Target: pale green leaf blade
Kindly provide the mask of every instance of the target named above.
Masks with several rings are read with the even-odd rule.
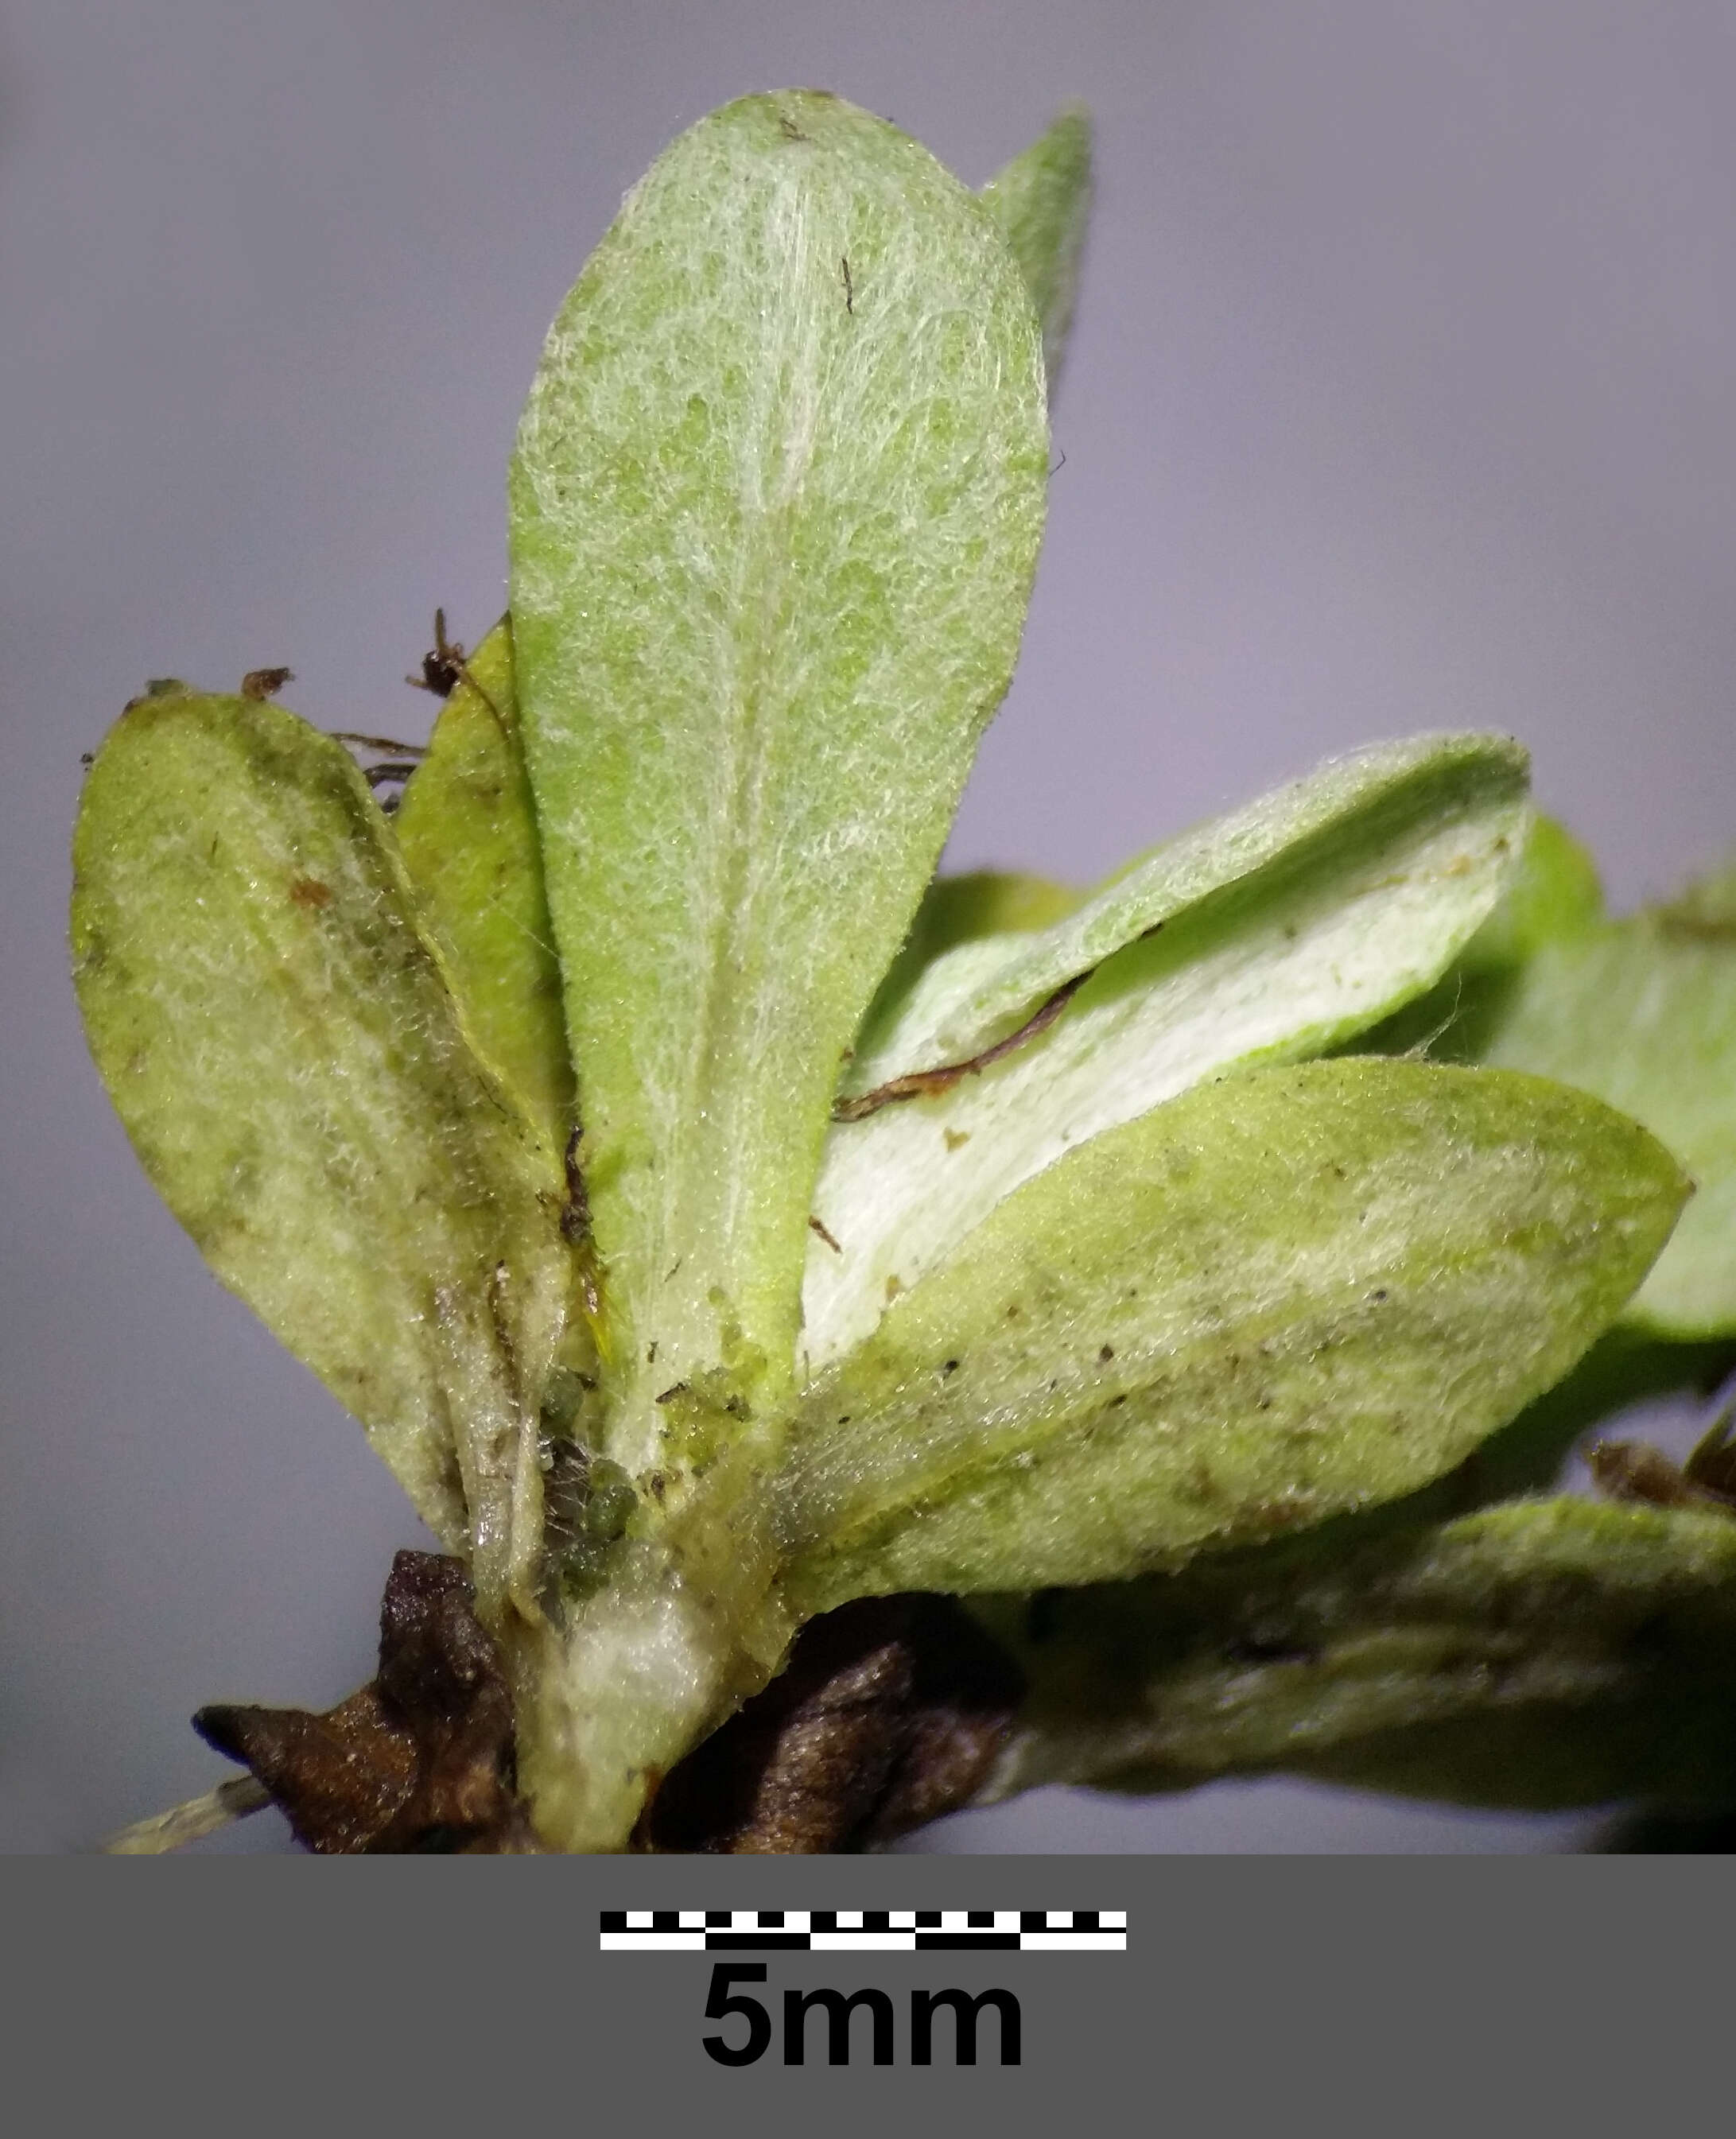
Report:
[[[1430,984],[1490,911],[1525,840],[1525,754],[1500,737],[1426,737],[1362,751],[1155,850],[1070,915],[1038,934],[966,942],[924,969],[878,1044],[851,1065],[846,1100],[916,1070],[967,1060],[1014,1030],[1062,986],[1091,976],[1047,1030],[977,1075],[832,1128],[813,1207],[836,1248],[817,1235],[808,1254],[803,1352],[817,1368],[870,1332],[889,1299],[934,1268],[1002,1198],[1072,1148],[1237,1063],[1310,1055],[1342,1043]]]
[[[1595,1094],[1643,1123],[1670,1148],[1696,1183],[1696,1193],[1670,1245],[1632,1304],[1631,1318],[1657,1333],[1685,1339],[1736,1332],[1736,932],[1681,923],[1668,913],[1640,914],[1538,951],[1490,1006],[1474,1035],[1478,1060],[1559,1079]]]
[[[76,839],[72,936],[78,993],[93,1055],[145,1169],[213,1270],[355,1413],[425,1519],[448,1544],[470,1551],[484,1605],[498,1613],[509,1583],[522,1583],[535,1539],[537,1384],[566,1312],[558,1161],[473,1056],[388,826],[346,751],[289,712],[266,702],[175,692],[135,702],[108,738],[87,780]]]
[[[474,1045],[557,1147],[564,1144],[574,1118],[574,1079],[566,1040],[560,971],[544,888],[532,800],[518,731],[509,621],[503,619],[477,646],[434,727],[426,756],[405,786],[395,822],[400,847],[428,920],[440,938]]]
[[[1604,898],[1595,863],[1588,849],[1556,820],[1535,814],[1518,868],[1501,900],[1467,947],[1459,964],[1472,973],[1520,963],[1547,943],[1563,941],[1591,932],[1606,917]]]
[[[985,184],[981,195],[1019,263],[1042,326],[1046,367],[1052,402],[1070,330],[1091,199],[1091,123],[1086,109],[1075,105],[1064,110],[1042,135]]]
[[[882,982],[858,1035],[853,1054],[865,1060],[880,1057],[888,1035],[906,1014],[911,994],[931,966],[961,945],[1047,928],[1077,909],[1085,894],[1052,880],[1017,872],[982,871],[936,877],[924,893],[904,944]],[[1004,961],[1008,946],[997,946],[996,971]]]
[[[1602,891],[1591,854],[1563,826],[1544,815],[1535,815],[1517,869],[1498,903],[1434,986],[1408,1004],[1366,1038],[1369,1047],[1395,1054],[1418,1050],[1444,1060],[1475,1060],[1525,962],[1550,943],[1571,941],[1593,933],[1606,918]]]
[[[512,617],[517,683],[587,1133],[596,1232],[638,1384],[619,1399],[625,1460],[647,1459],[658,1438],[653,1395],[733,1349],[776,1387],[791,1373],[811,1187],[839,1066],[932,871],[974,746],[1011,674],[1041,532],[1047,458],[1040,352],[1028,297],[986,210],[919,147],[881,120],[815,91],[747,98],[681,136],[634,192],[556,321],[522,426],[512,477]]]
[[[783,1516],[800,1560],[794,1589],[826,1604],[869,1590],[1020,1588],[1116,1579],[1403,1495],[1447,1470],[1562,1374],[1613,1319],[1667,1237],[1687,1188],[1670,1156],[1639,1127],[1585,1096],[1538,1079],[1375,1059],[1250,1072],[1202,1087],[1081,1148],[1009,1197],[944,1266],[890,1309],[875,1335],[810,1390],[794,1434]]]
[[[1539,819],[1514,886],[1437,987],[1372,1035],[1372,1043],[1393,1052],[1422,1045],[1439,1058],[1531,1070],[1589,1090],[1645,1123],[1671,1148],[1696,1182],[1697,1193],[1673,1240],[1631,1308],[1635,1325],[1665,1337],[1689,1339],[1736,1334],[1736,872],[1712,873],[1673,902],[1616,923],[1606,920],[1591,859],[1562,828]]]
[[[1662,910],[1672,925],[1683,933],[1703,932],[1720,937],[1736,936],[1736,856],[1733,856],[1713,870],[1692,881]]]
[[[1690,1798],[1699,1788],[1736,1784],[1736,1525],[1720,1515],[1558,1499],[1523,1501],[1328,1550],[1302,1545],[1203,1564],[1179,1579],[1116,1585],[1053,1599],[1035,1627],[1002,1613],[998,1627],[1031,1678],[1032,1691],[989,1796],[1062,1781],[1134,1790],[1185,1788],[1226,1773],[1297,1769],[1373,1787],[1475,1803],[1557,1806],[1655,1793]]]

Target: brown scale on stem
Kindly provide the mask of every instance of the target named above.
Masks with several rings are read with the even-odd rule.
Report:
[[[534,1853],[540,1848],[516,1790],[512,1700],[494,1642],[474,1616],[473,1586],[461,1562],[441,1555],[406,1551],[397,1554],[382,1601],[378,1674],[329,1712],[220,1705],[202,1708],[193,1721],[208,1745],[248,1767],[266,1795],[283,1810],[297,1839],[316,1853]]]
[[[1025,1691],[1022,1673],[988,1633],[951,1598],[915,1594],[858,1600],[809,1623],[797,1639],[784,1672],[654,1785],[631,1846],[640,1850],[714,1853],[817,1853],[871,1848],[971,1803],[985,1782]],[[194,1723],[208,1743],[251,1770],[200,1799],[110,1839],[110,1852],[150,1854],[180,1847],[272,1802],[283,1810],[298,1841],[317,1854],[538,1853],[542,1847],[517,1789],[511,1696],[495,1643],[475,1617],[470,1577],[457,1559],[407,1551],[396,1555],[383,1600],[377,1676],[327,1712],[223,1705],[201,1709]]]
[[[1695,1509],[1736,1517],[1736,1406],[1722,1412],[1680,1466],[1657,1449],[1642,1442],[1597,1442],[1586,1458],[1596,1485],[1611,1499],[1664,1507]]]

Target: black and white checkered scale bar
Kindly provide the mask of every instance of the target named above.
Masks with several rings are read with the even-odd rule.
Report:
[[[601,1911],[600,1946],[604,1951],[1126,1951],[1128,1920],[1125,1911],[1067,1911],[665,1910]]]

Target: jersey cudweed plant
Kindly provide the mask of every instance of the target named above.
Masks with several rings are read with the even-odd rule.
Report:
[[[1088,194],[1088,127],[1071,112],[977,197],[888,123],[805,91],[744,98],[682,135],[637,186],[554,321],[510,468],[510,612],[469,658],[441,643],[427,678],[449,696],[394,817],[344,746],[274,703],[271,674],[227,697],[161,683],[127,707],[91,771],[76,839],[75,967],[92,1052],[144,1165],[213,1267],[355,1413],[449,1557],[403,1555],[387,1593],[379,1678],[329,1716],[231,1708],[200,1721],[260,1778],[138,1833],[125,1847],[163,1847],[270,1793],[317,1848],[837,1848],[1047,1779],[1150,1789],[1279,1766],[1485,1802],[1724,1794],[1736,1778],[1736,1469],[1715,1432],[1684,1472],[1643,1451],[1604,1452],[1611,1501],[1536,1496],[1573,1433],[1624,1391],[1704,1378],[1736,1330],[1736,879],[1612,922],[1573,843],[1528,813],[1524,753],[1502,736],[1459,733],[1372,746],[1137,859],[1090,895],[1018,876],[934,877],[973,750],[1010,679],[1043,526],[1051,394],[1065,342]]]

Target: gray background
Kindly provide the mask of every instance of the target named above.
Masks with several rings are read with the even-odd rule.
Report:
[[[1137,846],[1354,742],[1434,725],[1497,725],[1532,746],[1541,797],[1593,841],[1619,901],[1665,888],[1736,837],[1729,678],[1736,667],[1736,432],[1729,406],[1736,35],[1729,7],[1573,0],[1312,4],[644,0],[637,7],[539,0],[14,0],[0,14],[0,692],[4,711],[4,1486],[0,1488],[0,1848],[70,1848],[227,1773],[184,1722],[206,1698],[329,1701],[366,1674],[386,1558],[417,1526],[346,1417],[204,1270],[140,1173],[84,1054],[65,972],[66,850],[84,751],[150,674],[228,687],[250,666],[292,664],[292,704],[323,725],[402,729],[427,711],[398,681],[424,644],[435,601],[473,638],[502,605],[504,458],[546,321],[626,187],[675,130],[746,89],[817,83],[892,116],[977,184],[1076,95],[1098,117],[1101,198],[1061,408],[1047,548],[1021,672],[966,799],[951,854],[1089,879]],[[954,1823],[931,1842],[962,1849],[1555,1848],[1586,1823],[1472,1819],[1264,1784],[1147,1807],[1057,1796]]]

